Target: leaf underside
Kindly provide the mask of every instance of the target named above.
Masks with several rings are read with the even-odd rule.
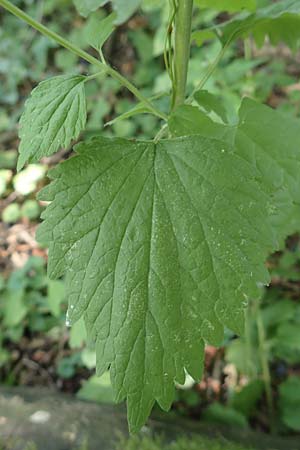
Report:
[[[41,191],[40,198],[51,202],[44,214],[44,223],[38,228],[38,240],[49,245],[49,275],[54,279],[65,272],[69,302],[69,318],[72,323],[84,316],[89,337],[96,342],[97,370],[100,375],[110,367],[112,382],[118,402],[127,397],[129,425],[132,431],[138,430],[146,420],[155,400],[166,410],[170,407],[174,392],[174,380],[183,384],[186,371],[196,379],[201,377],[204,343],[221,344],[224,325],[237,332],[242,332],[244,310],[248,298],[259,296],[259,286],[269,283],[269,275],[264,265],[267,255],[279,246],[286,232],[295,231],[299,217],[299,160],[298,156],[299,126],[297,121],[284,121],[279,114],[250,100],[244,100],[241,108],[239,125],[230,133],[225,125],[223,134],[218,130],[219,139],[213,139],[213,126],[197,129],[191,116],[176,114],[169,123],[174,135],[190,132],[191,136],[162,141],[156,144],[98,137],[76,146],[76,156],[61,164],[51,172],[52,183]],[[274,136],[274,124],[279,136]],[[284,233],[280,231],[283,223]]]

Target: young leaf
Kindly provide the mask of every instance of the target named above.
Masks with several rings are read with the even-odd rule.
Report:
[[[27,161],[32,162],[39,161],[43,156],[48,156],[56,152],[60,148],[66,147],[70,144],[72,140],[77,138],[84,127],[86,122],[86,104],[84,88],[84,83],[85,77],[81,76],[66,76],[64,75],[55,77],[40,83],[32,92],[30,98],[26,101],[25,110],[20,120],[20,130],[19,134],[21,141],[19,149],[19,158],[17,167],[19,171]]]
[[[197,107],[189,105],[182,105],[175,110],[170,117],[169,122],[169,127],[173,136],[179,137],[183,136],[187,136],[195,134],[199,134],[203,136],[221,140],[228,142],[233,142],[235,134],[235,128],[223,125],[223,124],[214,122],[209,116]]]
[[[241,10],[246,9],[250,11],[255,11],[256,7],[256,0],[216,0],[212,2],[211,0],[195,0],[195,4],[201,8],[201,9],[208,8],[220,11],[236,12]]]
[[[213,112],[222,119],[222,120],[225,124],[227,121],[227,112],[221,98],[208,92],[207,90],[198,90],[194,95],[194,99],[196,100],[200,107],[202,107],[207,113]]]
[[[100,22],[98,19],[93,22],[89,30],[89,33],[87,37],[89,45],[93,46],[97,51],[101,51],[102,47],[106,41],[116,28],[114,24],[116,17],[116,13],[112,13]]]
[[[246,13],[242,13],[238,15],[230,21],[215,27],[195,32],[195,39],[200,40],[203,32],[205,39],[209,32],[214,30],[223,43],[242,37],[253,36],[258,46],[262,46],[267,35],[274,46],[280,42],[284,42],[292,48],[295,48],[300,38],[300,4],[298,0],[282,0],[265,7],[257,10],[255,14]]]
[[[132,431],[139,429],[149,414],[155,399],[164,410],[169,408],[173,399],[174,381],[184,384],[185,370],[198,380],[201,375],[204,342],[219,344],[223,337],[223,324],[241,332],[243,324],[245,302],[248,297],[255,297],[259,295],[258,283],[268,283],[269,277],[264,262],[269,252],[274,249],[275,243],[268,215],[272,209],[270,200],[257,181],[259,175],[254,165],[237,155],[231,146],[223,142],[198,136],[191,136],[157,143],[135,142],[118,139],[95,138],[76,147],[77,156],[61,164],[51,172],[53,182],[42,191],[40,198],[51,202],[44,215],[45,220],[38,230],[38,240],[49,245],[49,275],[54,278],[66,271],[70,321],[74,322],[84,315],[89,337],[96,341],[98,374],[102,374],[110,367],[113,385],[118,401],[127,396],[129,424]]]
[[[300,37],[300,5],[298,0],[282,0],[277,3],[273,3],[265,8],[260,9],[253,15],[238,17],[224,27],[222,38],[223,43],[227,41],[233,33],[245,37],[253,34],[255,40],[258,46],[264,43],[265,36],[269,36],[271,43],[275,45],[282,41],[291,47],[295,47]]]

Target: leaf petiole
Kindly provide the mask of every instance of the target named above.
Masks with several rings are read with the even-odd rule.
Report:
[[[106,71],[103,70],[103,71],[98,72],[94,74],[86,76],[84,81],[87,82],[106,75]]]

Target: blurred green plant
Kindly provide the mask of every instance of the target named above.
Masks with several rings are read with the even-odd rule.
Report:
[[[271,308],[253,306],[249,319],[250,340],[232,340],[226,353],[228,361],[234,361],[241,373],[248,374],[252,381],[239,392],[232,395],[227,406],[217,405],[208,408],[207,416],[211,420],[235,423],[243,426],[251,416],[255,405],[263,394],[262,379],[266,390],[270,389],[270,379],[265,365],[277,358],[288,364],[296,364],[299,360],[298,308],[293,301],[280,300],[275,308],[273,300]],[[198,108],[218,123],[235,124],[241,95],[248,95],[265,102],[273,92],[274,86],[283,88],[297,81],[297,76],[286,75],[282,61],[271,62],[272,55],[252,59],[235,57],[239,46],[227,48],[219,65],[214,70],[206,84],[207,90],[195,91],[205,76],[207,64],[223,51],[218,42],[211,42],[200,48],[195,46],[192,51],[187,89],[189,93],[196,91],[195,98]],[[142,138],[150,138],[160,122],[158,117],[135,115],[143,111],[144,105],[136,105],[130,96],[117,100],[123,93],[115,80],[95,79],[87,88],[88,104],[88,120],[86,134],[91,135],[114,115],[119,115],[118,120],[108,121],[113,126],[104,130],[104,136],[130,137],[137,135]],[[128,32],[128,38],[138,58],[133,79],[144,95],[155,92],[155,105],[164,112],[168,107],[168,101],[162,93],[170,91],[171,83],[167,72],[161,73],[161,56],[164,50],[164,30],[168,20],[167,8],[149,0],[141,5],[150,13],[146,29]],[[19,85],[27,77],[32,81],[39,80],[53,51],[55,56],[54,72],[85,73],[85,67],[75,56],[44,42],[43,37],[36,50],[32,49],[40,59],[37,73],[27,72],[29,59],[19,60],[20,75],[15,77],[14,84],[5,89],[6,94],[11,91],[11,99],[3,97],[7,104],[15,103]],[[90,44],[104,57],[102,50],[104,38],[114,39],[109,33],[114,32],[113,16],[105,16],[102,10],[94,12],[103,2],[95,1],[91,8],[87,2],[76,1],[76,5],[84,16],[92,12],[86,23],[82,22],[72,28],[71,39],[85,48]],[[24,197],[33,193],[44,176],[44,166],[31,165],[18,175],[13,175],[10,163],[3,159],[3,166],[10,170],[0,172],[0,195],[6,195],[12,179],[15,191]],[[76,354],[64,358],[58,365],[58,374],[64,378],[72,377],[82,364],[89,368],[95,367],[95,352],[87,350],[82,352],[80,357]],[[25,201],[21,207],[18,202],[10,204],[2,213],[3,222],[14,223],[22,216],[35,221],[40,211],[39,204],[31,199]],[[80,394],[91,398],[92,393],[101,400],[103,387],[103,400],[106,395],[107,377],[97,383],[92,379],[85,384]],[[280,102],[279,108],[293,115],[299,115],[299,99],[296,92],[290,92]],[[87,340],[83,320],[71,328],[70,347],[79,347]],[[55,288],[48,283],[48,295],[50,314],[57,318],[61,312],[60,296],[55,294]],[[209,27],[218,17],[218,12],[201,11],[201,21],[199,12],[195,14],[195,24]],[[254,29],[256,38],[261,22],[261,12],[253,16],[243,12],[241,20]],[[63,13],[53,27],[58,30],[65,25],[70,17],[69,2],[63,2]],[[105,26],[104,35],[95,35],[95,26],[101,18]],[[21,321],[28,320],[29,312],[24,310],[24,299],[19,302]],[[50,15],[60,4],[54,1],[46,3],[45,12]],[[232,11],[239,10],[242,5],[229,1],[225,9]],[[205,42],[210,35],[206,31],[193,34],[195,42],[202,43],[200,34],[204,32]],[[0,127],[7,128],[6,110],[0,118]],[[252,11],[256,7],[252,1],[242,3]],[[287,260],[278,271],[289,270]],[[195,396],[188,393],[190,405],[195,401]],[[16,24],[10,37],[15,42]],[[209,6],[206,1],[196,3],[201,7]],[[8,21],[4,23],[5,32],[9,31]],[[214,8],[221,11],[223,7],[216,3]],[[273,319],[281,314],[280,323]],[[275,16],[270,19],[273,28],[273,21],[279,18]],[[7,47],[9,51],[15,52],[14,47]],[[118,15],[121,11],[114,2]],[[27,10],[31,12],[30,1]],[[126,16],[119,16],[121,22]],[[129,8],[125,14],[133,12]],[[31,40],[35,43],[36,35]]]

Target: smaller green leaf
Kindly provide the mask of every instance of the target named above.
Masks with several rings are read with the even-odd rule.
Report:
[[[87,38],[89,45],[96,49],[97,51],[101,51],[102,47],[106,41],[115,29],[115,25],[114,25],[117,15],[114,11],[113,13],[106,17],[106,18],[99,22],[98,18],[92,21],[89,28]]]
[[[300,8],[299,1],[295,0],[281,0],[264,8],[258,9],[255,14],[241,14],[224,26],[221,40],[224,44],[234,35],[235,39],[240,36],[245,37],[253,34],[255,40],[258,46],[263,45],[265,37],[269,36],[271,43],[275,45],[282,41],[291,47],[294,47],[300,37]]]
[[[230,135],[235,131],[231,128],[214,122],[202,111],[198,107],[187,105],[183,105],[176,109],[172,114],[169,120],[169,125],[172,135],[177,136],[175,137],[186,136],[196,134],[200,134],[206,137],[228,141],[231,141]]]
[[[60,149],[69,146],[72,140],[77,138],[84,127],[86,122],[86,104],[84,88],[85,77],[81,76],[76,76],[65,75],[52,78],[41,83],[33,90],[30,97],[25,104],[25,110],[20,120],[20,137],[21,141],[19,149],[19,158],[17,168],[20,171],[27,161],[32,162],[38,161],[42,157],[51,155]]]
[[[262,46],[267,35],[269,37],[271,44],[276,45],[280,42],[284,42],[292,48],[295,48],[300,38],[300,5],[298,0],[282,0],[259,9],[254,13],[243,12],[234,17],[233,19],[220,25],[195,32],[197,39],[201,40],[208,36],[210,32],[214,31],[217,37],[219,37],[224,46],[228,42],[235,40],[240,37],[244,38],[253,35],[257,45]]]
[[[222,99],[212,94],[205,90],[198,90],[194,95],[194,99],[196,100],[200,107],[201,107],[208,113],[214,112],[218,116],[221,118],[224,123],[227,123],[227,112],[222,102]]]

